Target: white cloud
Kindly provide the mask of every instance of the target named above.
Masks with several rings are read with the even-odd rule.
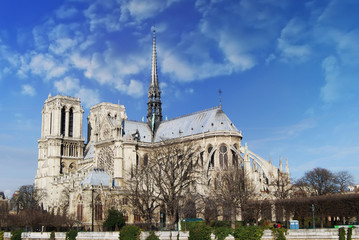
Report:
[[[35,88],[28,84],[24,84],[26,85],[22,85],[22,87],[21,94],[30,96],[34,96],[36,95],[36,91]]]
[[[30,61],[27,66],[24,67],[24,69],[27,69],[33,73],[44,77],[47,80],[64,75],[67,71],[68,70],[66,66],[62,65],[59,61],[54,59],[52,55],[48,54],[44,54],[40,53],[33,56],[32,56]]]
[[[301,20],[297,18],[293,18],[288,22],[286,26],[282,29],[281,34],[277,41],[277,45],[279,52],[280,50],[282,60],[290,62],[301,62],[307,60],[311,54],[311,47],[306,43],[306,37],[308,30],[308,26]]]
[[[124,13],[128,12],[135,20],[135,21],[140,22],[146,19],[150,18],[163,11],[169,7],[174,3],[180,1],[178,0],[153,0],[149,1],[135,0],[130,0],[128,1],[121,1],[122,5],[122,12]]]
[[[75,93],[75,97],[76,97],[80,98],[85,107],[89,108],[94,105],[100,102],[100,97],[98,91],[96,90],[85,88],[81,88]]]
[[[340,90],[338,86],[338,78],[340,71],[340,67],[339,67],[337,59],[333,56],[328,56],[330,57],[325,58],[322,63],[322,67],[324,71],[325,78],[326,84],[321,88],[320,93],[321,98],[324,102],[329,103],[338,100],[339,96]]]
[[[58,81],[54,83],[56,90],[60,92],[62,94],[71,95],[80,98],[85,107],[89,108],[90,107],[100,102],[100,98],[99,94],[97,90],[90,89],[80,85],[80,81],[76,78],[67,77],[62,80]]]
[[[72,92],[77,90],[78,88],[79,90],[79,79],[75,78],[65,77],[64,80],[60,81],[58,81],[54,82],[54,85],[58,92],[66,94],[71,94]]]
[[[76,8],[64,6],[62,6],[57,10],[55,12],[56,16],[61,19],[67,19],[73,17],[78,14],[78,10]]]

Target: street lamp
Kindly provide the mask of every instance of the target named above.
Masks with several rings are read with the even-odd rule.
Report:
[[[315,208],[314,204],[312,204],[312,208],[313,220],[313,229],[315,229],[315,218],[314,214]]]

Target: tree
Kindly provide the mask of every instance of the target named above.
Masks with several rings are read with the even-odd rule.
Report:
[[[119,231],[125,224],[125,220],[122,213],[119,211],[113,208],[112,208],[108,210],[108,215],[103,224],[103,227],[109,229],[113,231],[115,231],[116,227]]]
[[[255,193],[251,180],[245,170],[240,166],[234,167],[227,170],[222,171],[214,181],[214,192],[216,196],[217,201],[221,203],[222,205],[224,216],[226,212],[226,209],[229,214],[231,221],[232,228],[234,228],[235,224],[237,209],[240,209],[244,220],[246,217],[246,207],[248,207],[248,203],[250,198],[254,197]]]
[[[338,187],[336,181],[335,175],[330,171],[326,169],[318,167],[310,171],[307,171],[303,177],[297,181],[296,186],[304,191],[308,191],[313,194],[319,196],[331,193],[334,193],[338,191]]]
[[[159,146],[154,149],[150,157],[149,167],[149,173],[153,180],[155,194],[158,195],[158,199],[164,204],[170,225],[175,225],[179,210],[184,202],[186,193],[190,191],[190,186],[195,183],[197,178],[196,169],[199,163],[199,156],[197,155],[198,151],[194,145],[189,143],[178,143],[171,141],[162,141]]]
[[[152,172],[149,165],[139,165],[134,167],[129,175],[128,183],[126,187],[129,192],[128,199],[135,211],[137,213],[143,218],[148,225],[151,225],[152,223],[154,212],[160,205],[158,200],[160,192],[155,190],[155,181],[152,176]]]
[[[347,171],[340,171],[335,173],[335,180],[338,185],[339,189],[340,192],[344,192],[347,191],[349,186],[353,184],[353,176]]]
[[[278,177],[277,181],[270,183],[271,188],[272,186],[273,192],[272,190],[273,196],[277,199],[285,199],[289,198],[292,193],[292,188],[291,179],[290,179],[288,174],[283,172],[278,172]]]

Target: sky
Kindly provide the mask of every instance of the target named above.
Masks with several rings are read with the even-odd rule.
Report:
[[[41,133],[41,113],[43,105],[49,94],[79,97],[84,108],[84,127],[91,106],[101,102],[121,103],[125,105],[128,118],[132,120],[140,120],[146,115],[147,91],[150,82],[153,26],[156,30],[158,72],[162,95],[163,113],[168,119],[219,105],[219,88],[222,92],[221,98],[223,110],[243,135],[243,144],[247,143],[249,149],[278,166],[280,158],[288,158],[291,176],[294,180],[316,167],[322,167],[334,171],[345,170],[353,174],[355,183],[359,183],[359,6],[359,0],[234,0],[105,0],[94,1],[76,0],[53,1],[43,0],[5,0],[0,2],[0,190],[9,196],[22,185],[33,184],[37,166],[37,142]]]

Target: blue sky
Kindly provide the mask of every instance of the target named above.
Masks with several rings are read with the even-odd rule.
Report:
[[[274,0],[195,0],[153,0],[149,1],[131,0],[84,1],[78,0],[58,1],[36,0],[4,0],[0,4],[0,190],[9,195],[21,185],[33,183],[37,165],[37,141],[40,136],[42,106],[49,93],[80,97],[85,110],[85,120],[91,105],[104,101],[124,104],[129,118],[140,121],[146,114],[147,90],[150,81],[152,41],[152,25],[156,26],[159,79],[162,90],[163,114],[171,118],[219,105],[218,89],[222,90],[222,102],[224,111],[243,134],[243,140],[252,151],[267,159],[270,155],[273,163],[278,166],[279,158],[288,158],[292,177],[297,180],[304,172],[316,167],[350,171],[358,183],[359,159],[359,43],[359,0],[324,0],[320,1]]]

